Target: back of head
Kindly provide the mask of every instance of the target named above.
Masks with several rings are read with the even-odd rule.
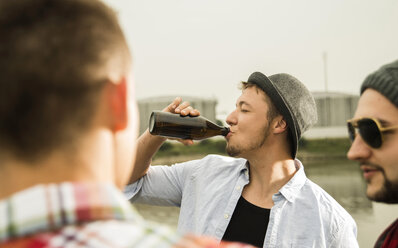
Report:
[[[89,127],[102,88],[108,80],[109,68],[114,64],[123,74],[128,65],[130,57],[126,42],[114,12],[98,0],[0,0],[0,150],[26,160],[36,159],[48,152],[68,144],[78,135]]]

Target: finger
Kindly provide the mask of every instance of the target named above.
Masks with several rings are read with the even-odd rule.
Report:
[[[189,106],[184,109],[182,109],[180,114],[185,116],[186,115],[195,116],[199,116],[200,114],[200,112],[196,109],[195,109],[191,106]]]
[[[186,102],[184,102],[178,106],[175,110],[176,113],[181,113],[181,111],[191,105],[189,104],[191,103],[184,101]]]
[[[183,140],[179,139],[181,140],[177,140],[186,146],[189,146],[194,144],[193,140],[189,139]]]
[[[184,116],[188,115],[191,116],[199,116],[200,114],[200,112],[196,109],[191,108],[193,107],[189,107],[185,108],[184,110],[182,110],[180,114]]]
[[[175,140],[187,146],[195,144],[194,143],[194,141],[190,139],[184,139],[172,138],[170,137],[167,139],[171,140]]]
[[[196,109],[193,109],[190,113],[191,116],[199,116],[200,115],[200,111]]]
[[[188,115],[194,110],[192,106],[187,106],[186,108],[182,109],[181,110],[180,114],[186,116],[184,115]]]
[[[171,104],[169,104],[165,109],[164,107],[163,112],[165,112],[178,113],[175,111],[178,106],[179,106],[182,101],[182,98],[180,97],[176,97]]]

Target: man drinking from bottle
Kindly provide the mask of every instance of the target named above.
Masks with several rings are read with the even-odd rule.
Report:
[[[329,195],[306,177],[302,163],[296,159],[299,138],[316,122],[317,117],[314,99],[306,87],[295,77],[282,73],[268,77],[259,72],[254,72],[242,86],[242,93],[236,102],[236,109],[230,113],[226,120],[230,127],[230,133],[226,136],[228,157],[216,155],[209,155],[202,159],[169,166],[150,166],[152,157],[166,139],[162,137],[153,136],[147,131],[139,138],[137,158],[131,184],[126,187],[125,194],[134,201],[150,204],[180,206],[178,229],[182,234],[188,232],[213,236],[220,240],[242,241],[261,247],[358,247],[356,239],[356,224],[350,215]],[[180,104],[182,99],[177,99],[163,111],[188,115],[199,115],[187,102]]]

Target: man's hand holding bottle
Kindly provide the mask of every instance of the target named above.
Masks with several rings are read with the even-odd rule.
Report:
[[[169,112],[175,114],[179,114],[182,116],[199,116],[200,112],[192,107],[189,102],[182,102],[182,98],[180,97],[176,97],[167,107],[162,110],[164,112]],[[169,139],[178,141],[185,145],[193,145],[193,141],[194,140],[190,139],[189,139],[167,138]]]
[[[199,116],[199,111],[191,107],[188,102],[181,103],[181,98],[176,98],[173,102],[162,111],[153,111],[150,117],[149,124],[149,130],[150,134],[179,140],[181,142],[187,145],[193,144],[193,140],[200,140],[219,135],[226,136],[229,132],[229,128],[218,125],[202,116]]]

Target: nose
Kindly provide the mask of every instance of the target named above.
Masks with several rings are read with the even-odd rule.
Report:
[[[237,121],[236,114],[235,115],[236,111],[235,109],[234,111],[233,111],[228,115],[226,119],[226,123],[231,126],[236,125]]]
[[[359,134],[357,134],[347,154],[347,158],[351,160],[357,161],[366,160],[371,156],[372,152],[372,148],[367,145],[363,140]]]

